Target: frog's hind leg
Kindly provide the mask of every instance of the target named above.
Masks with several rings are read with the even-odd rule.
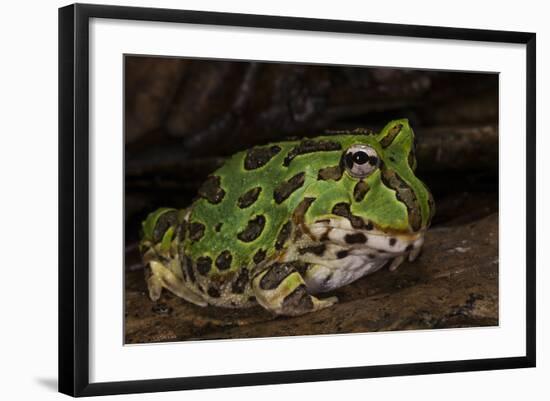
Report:
[[[298,270],[298,262],[275,262],[266,269],[254,277],[252,281],[252,286],[257,300],[260,305],[274,313],[279,315],[296,316],[315,311],[334,305],[337,301],[337,297],[331,297],[323,299],[319,299],[313,296],[308,292],[305,281]]]
[[[153,301],[159,300],[163,287],[187,301],[205,307],[207,303],[196,289],[187,282],[186,274],[188,261],[177,248],[183,239],[185,222],[175,209],[159,209],[149,215],[143,224],[143,238],[140,247],[145,265],[145,275],[150,297]]]

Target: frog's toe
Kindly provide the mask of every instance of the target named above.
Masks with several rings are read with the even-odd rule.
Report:
[[[322,309],[333,306],[334,305],[338,302],[338,298],[335,296],[331,296],[333,297],[322,298],[324,299],[319,299],[315,298],[316,303],[317,305],[316,310]]]
[[[155,301],[159,299],[162,289],[165,288],[177,296],[199,306],[207,306],[207,302],[202,297],[191,290],[182,279],[176,276],[173,272],[158,261],[150,261],[149,265],[150,269],[150,275],[147,280],[149,295],[152,300]]]
[[[162,290],[163,287],[162,282],[158,276],[151,275],[146,281],[147,281],[147,285],[150,299],[153,301],[157,301],[160,297]]]
[[[416,260],[420,254],[421,252],[422,247],[420,246],[419,246],[410,251],[408,258],[409,261],[412,262]]]
[[[405,260],[405,256],[403,255],[402,255],[394,258],[389,267],[390,272],[391,271],[395,271]]]

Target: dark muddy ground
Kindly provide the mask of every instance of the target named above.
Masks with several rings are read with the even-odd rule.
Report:
[[[435,227],[428,232],[423,253],[416,262],[403,264],[397,271],[391,272],[386,269],[365,277],[328,295],[338,295],[340,302],[331,308],[299,317],[275,317],[260,307],[243,310],[236,310],[211,307],[202,308],[188,303],[165,291],[159,301],[154,303],[148,298],[142,270],[128,271],[126,277],[126,343],[139,343],[190,340],[262,337],[402,330],[449,328],[498,325],[498,214],[494,213],[477,221],[464,224]]]

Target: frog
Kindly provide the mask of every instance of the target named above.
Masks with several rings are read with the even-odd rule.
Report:
[[[270,143],[243,150],[228,158],[222,166],[209,175],[199,189],[196,199],[186,208],[160,208],[150,213],[142,223],[142,238],[140,244],[149,296],[155,302],[165,289],[188,302],[203,307],[247,308],[259,305],[277,316],[297,316],[325,309],[337,303],[337,297],[322,295],[348,285],[387,266],[393,272],[405,261],[414,262],[419,255],[435,212],[434,199],[429,189],[416,175],[415,135],[407,119],[395,119],[378,132],[363,128],[324,132],[318,136]]]

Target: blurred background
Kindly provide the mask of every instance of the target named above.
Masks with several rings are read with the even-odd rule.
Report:
[[[126,238],[130,243],[137,240],[140,223],[147,213],[161,206],[184,207],[189,204],[204,178],[222,163],[224,157],[252,146],[293,137],[316,136],[327,130],[362,127],[379,129],[392,119],[408,117],[417,137],[418,174],[433,192],[437,207],[434,224],[460,224],[494,213],[498,207],[498,74],[337,66],[290,64],[131,56],[126,56],[125,64]]]

